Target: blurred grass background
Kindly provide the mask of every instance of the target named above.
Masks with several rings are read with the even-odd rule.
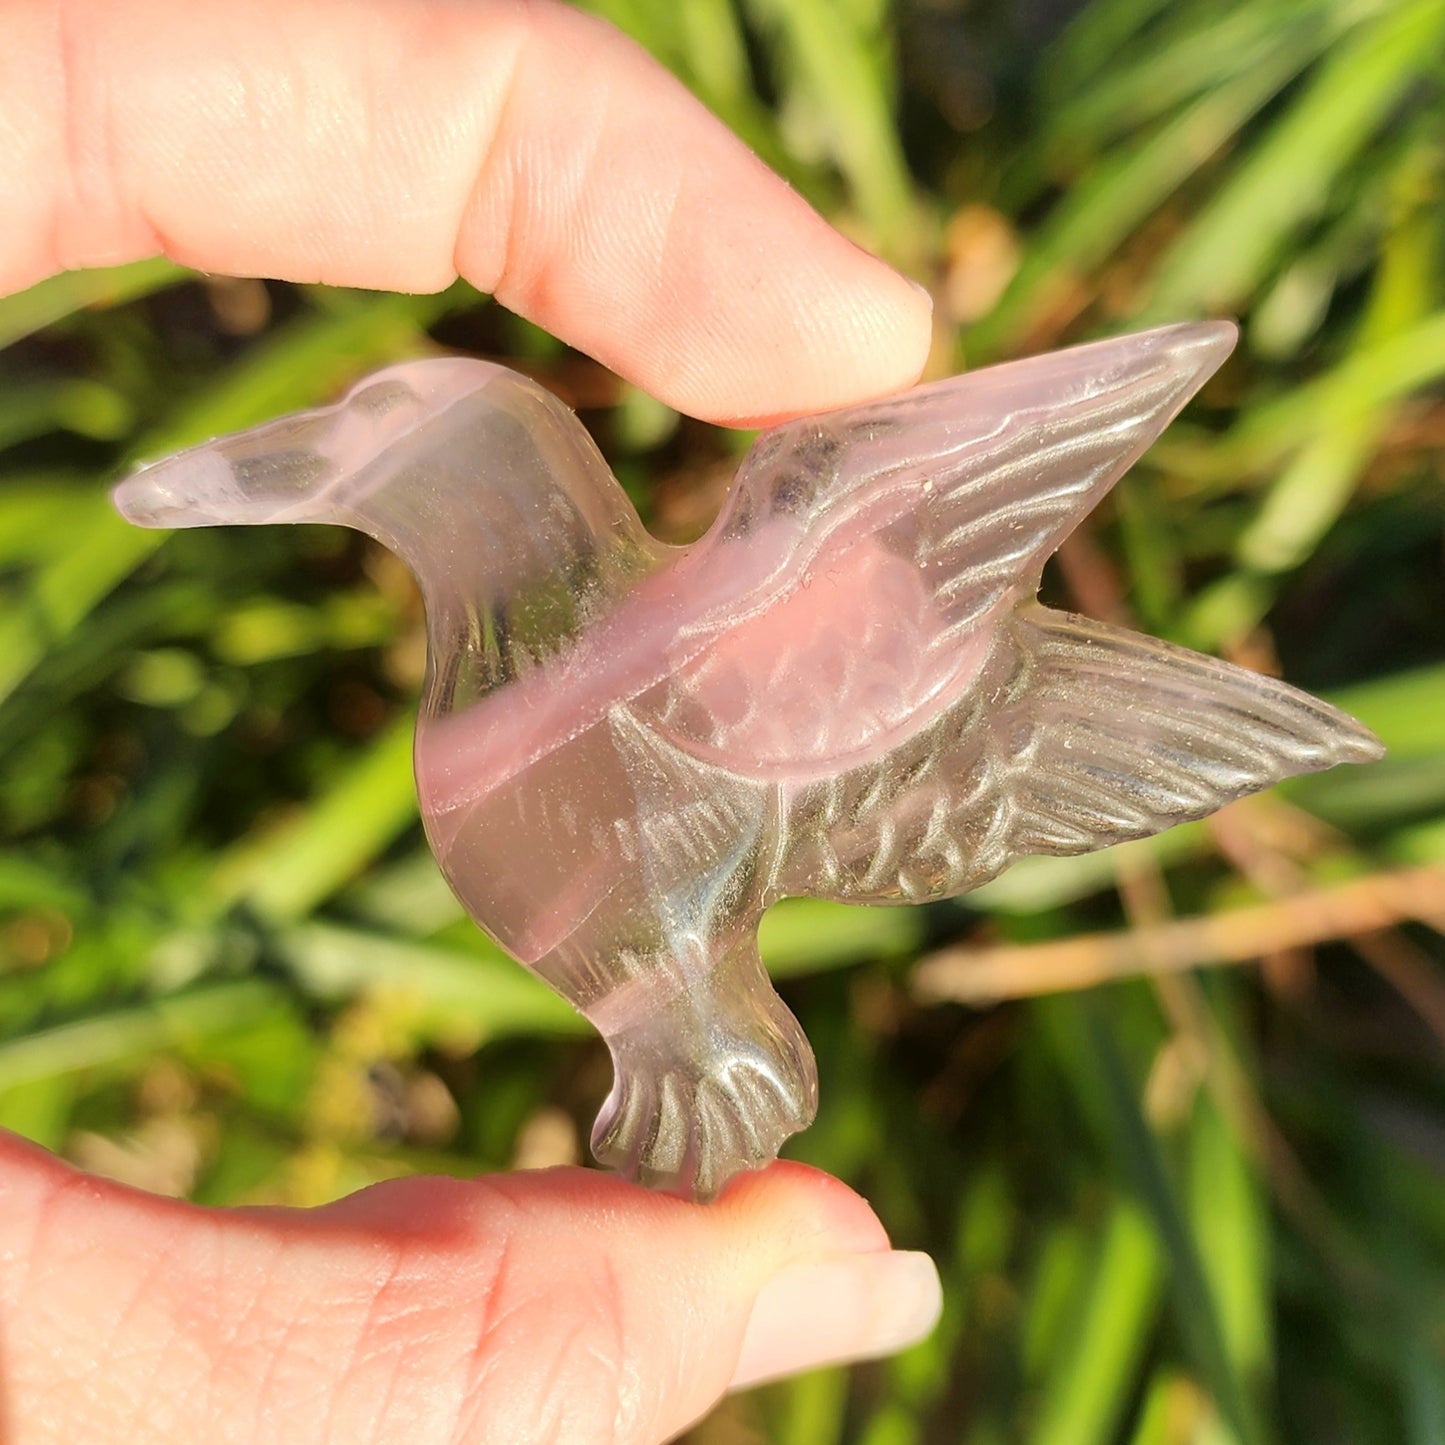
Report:
[[[937,1336],[896,1362],[811,1377],[724,1404],[695,1442],[1239,1445],[1445,1441],[1445,205],[1445,0],[1089,0],[1084,5],[915,0],[602,0],[595,7],[638,38],[837,224],[930,284],[938,300],[937,373],[1164,320],[1232,313],[1245,328],[1239,354],[1061,555],[1046,584],[1053,598],[1284,675],[1351,708],[1387,741],[1386,763],[1310,779],[1158,840],[1086,858],[1029,862],[969,899],[918,911],[782,905],[765,923],[765,951],[818,1050],[824,1095],[819,1123],[789,1151],[839,1174],[872,1198],[897,1240],[938,1258],[949,1302]],[[410,715],[424,660],[417,595],[396,562],[348,534],[312,528],[158,536],[128,529],[109,511],[106,485],[132,460],[328,397],[368,367],[440,346],[512,359],[578,406],[656,531],[683,540],[706,526],[745,441],[678,417],[463,286],[421,299],[194,277],[161,262],[58,278],[0,305],[0,1120],[92,1169],[207,1202],[315,1202],[403,1170],[473,1171],[575,1157],[609,1078],[606,1056],[575,1018],[465,923],[422,846],[409,771]]]

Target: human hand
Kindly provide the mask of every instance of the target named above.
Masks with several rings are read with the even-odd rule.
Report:
[[[690,1205],[593,1171],[569,1168],[466,1180],[415,1178],[379,1184],[322,1209],[205,1210],[87,1177],[15,1138],[0,1135],[0,1429],[6,1442],[243,1442],[479,1442],[638,1445],[670,1439],[728,1390],[831,1361],[892,1352],[927,1332],[938,1310],[938,1279],[927,1256],[893,1251],[869,1207],[834,1179],[787,1163],[740,1179],[715,1206]]]
[[[631,41],[601,22],[548,0],[315,0],[311,3],[137,0],[121,9],[99,0],[3,0],[6,45],[0,51],[1,294],[60,271],[162,254],[203,271],[411,291],[439,290],[459,275],[680,410],[717,422],[759,423],[894,391],[916,380],[930,341],[930,305],[924,293],[835,233]]]
[[[554,4],[328,0],[298,8],[283,1],[149,0],[123,7],[50,0],[5,0],[6,48],[0,53],[1,291],[64,269],[162,253],[204,270],[405,289],[439,288],[459,273],[677,407],[718,421],[758,421],[844,403],[912,381],[928,343],[928,303],[910,285],[836,235],[635,47],[606,26]],[[480,1180],[413,1179],[381,1185],[321,1210],[205,1211],[84,1177],[32,1147],[0,1135],[0,1437],[17,1445],[43,1441],[484,1441],[651,1442],[670,1438],[728,1389],[823,1362],[886,1353],[925,1333],[938,1309],[938,1280],[925,1257],[892,1252],[872,1211],[839,1182],[788,1164],[740,1180],[715,1207],[694,1207],[576,1169]]]

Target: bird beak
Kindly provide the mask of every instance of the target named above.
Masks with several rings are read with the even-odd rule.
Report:
[[[339,472],[333,457],[340,408],[332,407],[287,418],[243,434],[222,438],[143,467],[118,485],[112,499],[124,518],[139,526],[174,528],[201,526],[337,520],[328,503],[328,484]]]

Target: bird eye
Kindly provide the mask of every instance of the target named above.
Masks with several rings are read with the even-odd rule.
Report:
[[[372,417],[382,417],[402,407],[415,405],[417,398],[412,388],[400,380],[390,379],[379,381],[356,392],[350,400],[354,407]]]
[[[309,449],[294,448],[251,456],[236,456],[231,459],[231,468],[239,491],[244,495],[302,496],[325,479],[332,467],[325,457]]]
[[[800,469],[788,472],[778,477],[773,486],[772,500],[774,513],[790,515],[806,511],[812,504],[818,490],[818,477]]]

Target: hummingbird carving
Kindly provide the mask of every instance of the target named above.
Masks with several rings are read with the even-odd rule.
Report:
[[[462,357],[405,362],[364,380],[342,402],[210,443],[141,470],[116,490],[120,511],[143,526],[332,521],[366,531],[409,563],[425,597],[430,655],[414,754],[426,835],[449,881],[478,925],[594,1022],[611,1049],[616,1079],[592,1135],[597,1158],[648,1184],[707,1199],[738,1171],[763,1164],[815,1115],[818,1086],[810,1047],[758,959],[757,923],[774,900],[797,894],[863,904],[908,904],[963,894],[1027,854],[1075,854],[1160,831],[1294,774],[1379,757],[1380,743],[1357,721],[1279,681],[1035,601],[1043,563],[1231,351],[1234,327],[1212,323],[1164,328],[1000,366],[766,430],[748,453],[716,524],[690,547],[653,540],[575,415],[537,384],[498,365]]]

